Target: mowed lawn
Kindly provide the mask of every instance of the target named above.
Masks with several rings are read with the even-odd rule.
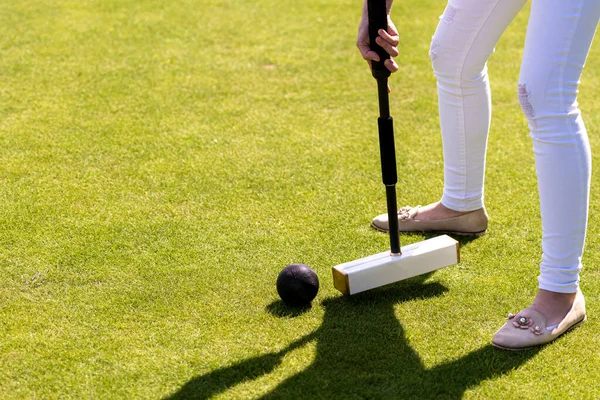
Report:
[[[529,6],[512,23],[489,62],[494,107],[486,179],[486,205],[491,218],[487,236],[461,239],[461,264],[355,296],[345,298],[332,287],[331,266],[387,250],[388,237],[369,228],[370,219],[386,209],[379,163],[376,84],[354,45],[361,7],[361,1],[185,0],[7,0],[0,2],[0,399],[243,399],[258,398],[313,399],[600,398],[600,173],[594,166],[590,221],[582,279],[590,321],[547,347],[516,353],[491,348],[490,339],[509,313],[528,305],[536,291],[541,232],[532,144],[515,94]],[[441,0],[397,1],[392,14],[401,34],[400,71],[391,77],[391,110],[395,120],[400,205],[426,204],[440,199],[443,181],[442,156],[435,83],[428,54],[429,43],[445,3]],[[306,263],[319,274],[321,288],[311,308],[293,309],[280,302],[274,285],[279,271],[289,263]],[[600,152],[600,44],[595,43],[582,78],[580,101],[594,152]],[[403,235],[402,244],[424,240],[428,235]]]

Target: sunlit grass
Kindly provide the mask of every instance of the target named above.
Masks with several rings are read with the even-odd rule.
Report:
[[[515,95],[527,10],[512,24],[489,63],[494,95],[494,114],[488,154],[486,204],[492,219],[487,236],[462,242],[460,265],[348,299],[333,290],[331,266],[385,250],[389,238],[368,228],[371,218],[385,210],[376,131],[377,103],[375,84],[354,46],[360,3],[311,1],[283,4],[265,0],[25,1],[0,3],[0,366],[0,398],[258,398],[266,395],[283,398],[499,398],[531,396],[550,398],[595,398],[598,394],[598,303],[600,290],[597,179],[595,174],[582,287],[587,296],[589,323],[544,349],[515,354],[489,348],[489,341],[506,313],[527,305],[535,291],[540,251],[540,222],[531,142]],[[435,84],[427,52],[443,3],[431,0],[396,4],[393,15],[402,37],[399,72],[391,78],[391,104],[396,126],[399,174],[398,195],[401,204],[425,204],[440,198],[443,176]],[[293,310],[279,303],[274,283],[281,268],[294,261],[308,264],[320,275],[321,289],[310,309]],[[594,150],[599,126],[600,53],[594,48],[582,79],[580,101]],[[403,236],[403,244],[423,240],[423,235]]]

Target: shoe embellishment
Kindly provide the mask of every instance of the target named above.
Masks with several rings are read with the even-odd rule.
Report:
[[[404,221],[408,220],[416,215],[418,211],[417,211],[420,206],[415,207],[413,208],[409,206],[406,206],[401,208],[398,212],[398,214],[400,221]]]
[[[532,319],[525,316],[521,316],[518,320],[514,321],[513,320],[513,325],[517,328],[523,329],[527,329],[531,327],[533,325],[533,321]]]
[[[526,329],[530,329],[531,332],[538,336],[543,334],[544,330],[538,325],[533,326],[535,322],[530,318],[526,316],[520,316],[520,317],[512,322],[512,323],[515,328]],[[512,313],[509,313],[507,319],[507,320],[511,320],[515,319],[516,315]]]

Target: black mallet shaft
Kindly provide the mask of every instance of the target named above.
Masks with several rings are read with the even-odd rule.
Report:
[[[401,254],[398,226],[396,190],[397,176],[393,122],[389,109],[388,78],[391,72],[384,66],[384,61],[390,57],[388,53],[375,42],[379,29],[387,30],[387,19],[386,0],[367,0],[368,12],[370,47],[380,56],[380,61],[371,63],[373,76],[377,81],[378,89],[379,111],[378,125],[380,153],[383,183],[386,187],[386,197],[390,236],[391,254]]]

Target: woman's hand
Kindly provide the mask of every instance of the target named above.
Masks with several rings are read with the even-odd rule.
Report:
[[[399,53],[397,48],[399,41],[399,34],[388,13],[387,20],[388,27],[387,32],[382,29],[379,30],[379,35],[376,39],[377,44],[381,46],[386,52],[390,54],[390,58],[384,61],[385,67],[392,73],[398,71],[398,66],[392,57],[396,57]],[[363,13],[360,24],[356,44],[362,56],[368,63],[371,69],[371,61],[380,61],[379,55],[374,51],[370,49],[370,45],[368,23],[368,17],[366,7],[363,7]]]

